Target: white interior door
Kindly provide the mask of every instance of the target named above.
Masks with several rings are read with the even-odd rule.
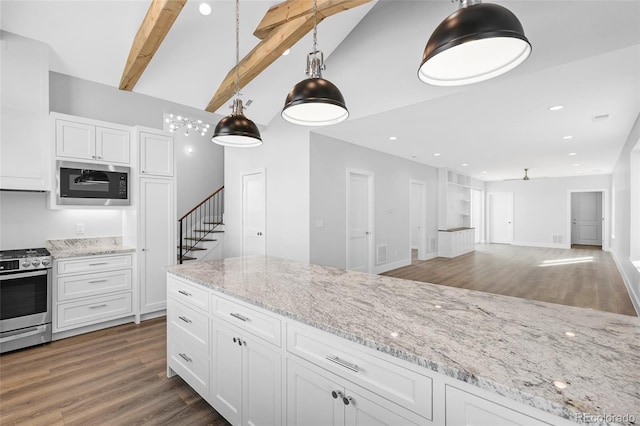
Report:
[[[348,171],[347,194],[347,269],[365,272],[372,272],[372,230],[373,222],[372,216],[373,212],[373,175],[366,172],[360,172]]]
[[[509,192],[488,193],[488,205],[489,243],[498,243],[511,244],[513,241],[513,193]]]
[[[602,209],[602,200],[603,196],[602,192],[573,192],[571,196],[572,225],[571,240],[572,244],[589,245],[602,246],[602,226],[603,222]]]
[[[243,175],[242,198],[242,256],[259,255],[266,255],[266,239],[265,235],[266,213],[266,201],[265,170],[259,172]]]
[[[426,232],[427,228],[426,221],[426,185],[424,182],[412,181],[410,185],[410,239],[411,249],[417,249],[417,259],[422,260],[426,259],[427,251],[427,237]]]
[[[482,199],[482,191],[477,189],[471,189],[471,199],[470,224],[474,229],[474,243],[480,243],[482,239],[483,230]]]

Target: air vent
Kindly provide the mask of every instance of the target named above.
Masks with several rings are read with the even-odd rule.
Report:
[[[436,249],[436,239],[435,237],[431,237],[429,241],[429,251],[435,251]]]
[[[563,235],[554,235],[552,236],[553,240],[553,243],[556,244],[562,244],[563,242]]]
[[[607,120],[608,119],[610,115],[608,114],[603,114],[599,115],[596,115],[592,117],[592,121],[596,122],[603,121]]]
[[[379,265],[383,264],[387,262],[387,244],[378,244],[376,247],[376,264]]]

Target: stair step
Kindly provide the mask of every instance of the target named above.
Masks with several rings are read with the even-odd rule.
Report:
[[[193,230],[193,232],[206,233],[224,233],[224,231],[222,230]]]
[[[207,249],[196,246],[191,247],[185,246],[183,246],[183,250],[186,252],[190,251],[207,250]],[[180,248],[178,245],[177,248]]]
[[[220,222],[203,222],[203,224],[210,225],[224,225],[224,223]]]
[[[182,256],[182,260],[184,261],[195,260],[197,259],[194,257],[186,256]],[[180,257],[178,254],[177,259],[179,261],[180,261]]]
[[[215,239],[209,239],[205,238],[203,239],[192,237],[185,237],[184,240],[192,241],[196,241],[209,242],[218,241]]]

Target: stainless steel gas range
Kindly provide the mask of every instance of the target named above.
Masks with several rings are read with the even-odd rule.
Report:
[[[52,333],[51,323],[52,319],[52,258],[48,250],[43,248],[33,249],[0,251],[0,353],[11,351],[34,345],[50,342]]]

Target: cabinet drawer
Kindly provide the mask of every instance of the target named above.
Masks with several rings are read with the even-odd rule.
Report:
[[[503,425],[504,426],[518,426],[522,425],[533,426],[549,426],[550,424],[529,416],[488,400],[447,385],[445,388],[446,402],[446,426],[464,426],[468,425],[483,426]]]
[[[57,305],[57,328],[60,329],[78,327],[121,317],[132,314],[132,296],[130,292],[108,296],[104,296],[72,302]]]
[[[85,297],[130,290],[132,289],[131,273],[131,269],[125,269],[114,271],[97,273],[67,276],[61,276],[57,278],[57,293],[59,301],[74,299],[81,297]]]
[[[168,360],[168,366],[172,369],[186,382],[206,400],[209,400],[209,388],[210,366],[209,357],[195,346],[186,340],[180,338],[173,334],[168,339],[167,346]]]
[[[167,288],[168,295],[190,307],[199,309],[209,314],[209,292],[206,288],[193,285],[174,277],[167,275]]]
[[[182,335],[187,340],[191,341],[200,350],[208,354],[209,352],[209,321],[208,316],[196,310],[171,299],[168,304],[167,315],[167,321],[172,333],[176,333]]]
[[[410,370],[401,367],[351,347],[344,340],[330,334],[302,327],[293,323],[288,323],[286,343],[289,352],[299,356],[308,361],[349,380],[366,389],[379,395],[432,421],[432,379]]]
[[[281,321],[278,319],[253,309],[232,301],[213,295],[211,299],[212,313],[218,317],[230,322],[243,330],[247,331],[279,347],[281,346]]]
[[[131,268],[132,264],[132,257],[129,253],[125,255],[105,256],[88,257],[79,259],[59,260],[57,263],[57,271],[58,275],[74,273],[100,271],[113,269],[126,268]]]

